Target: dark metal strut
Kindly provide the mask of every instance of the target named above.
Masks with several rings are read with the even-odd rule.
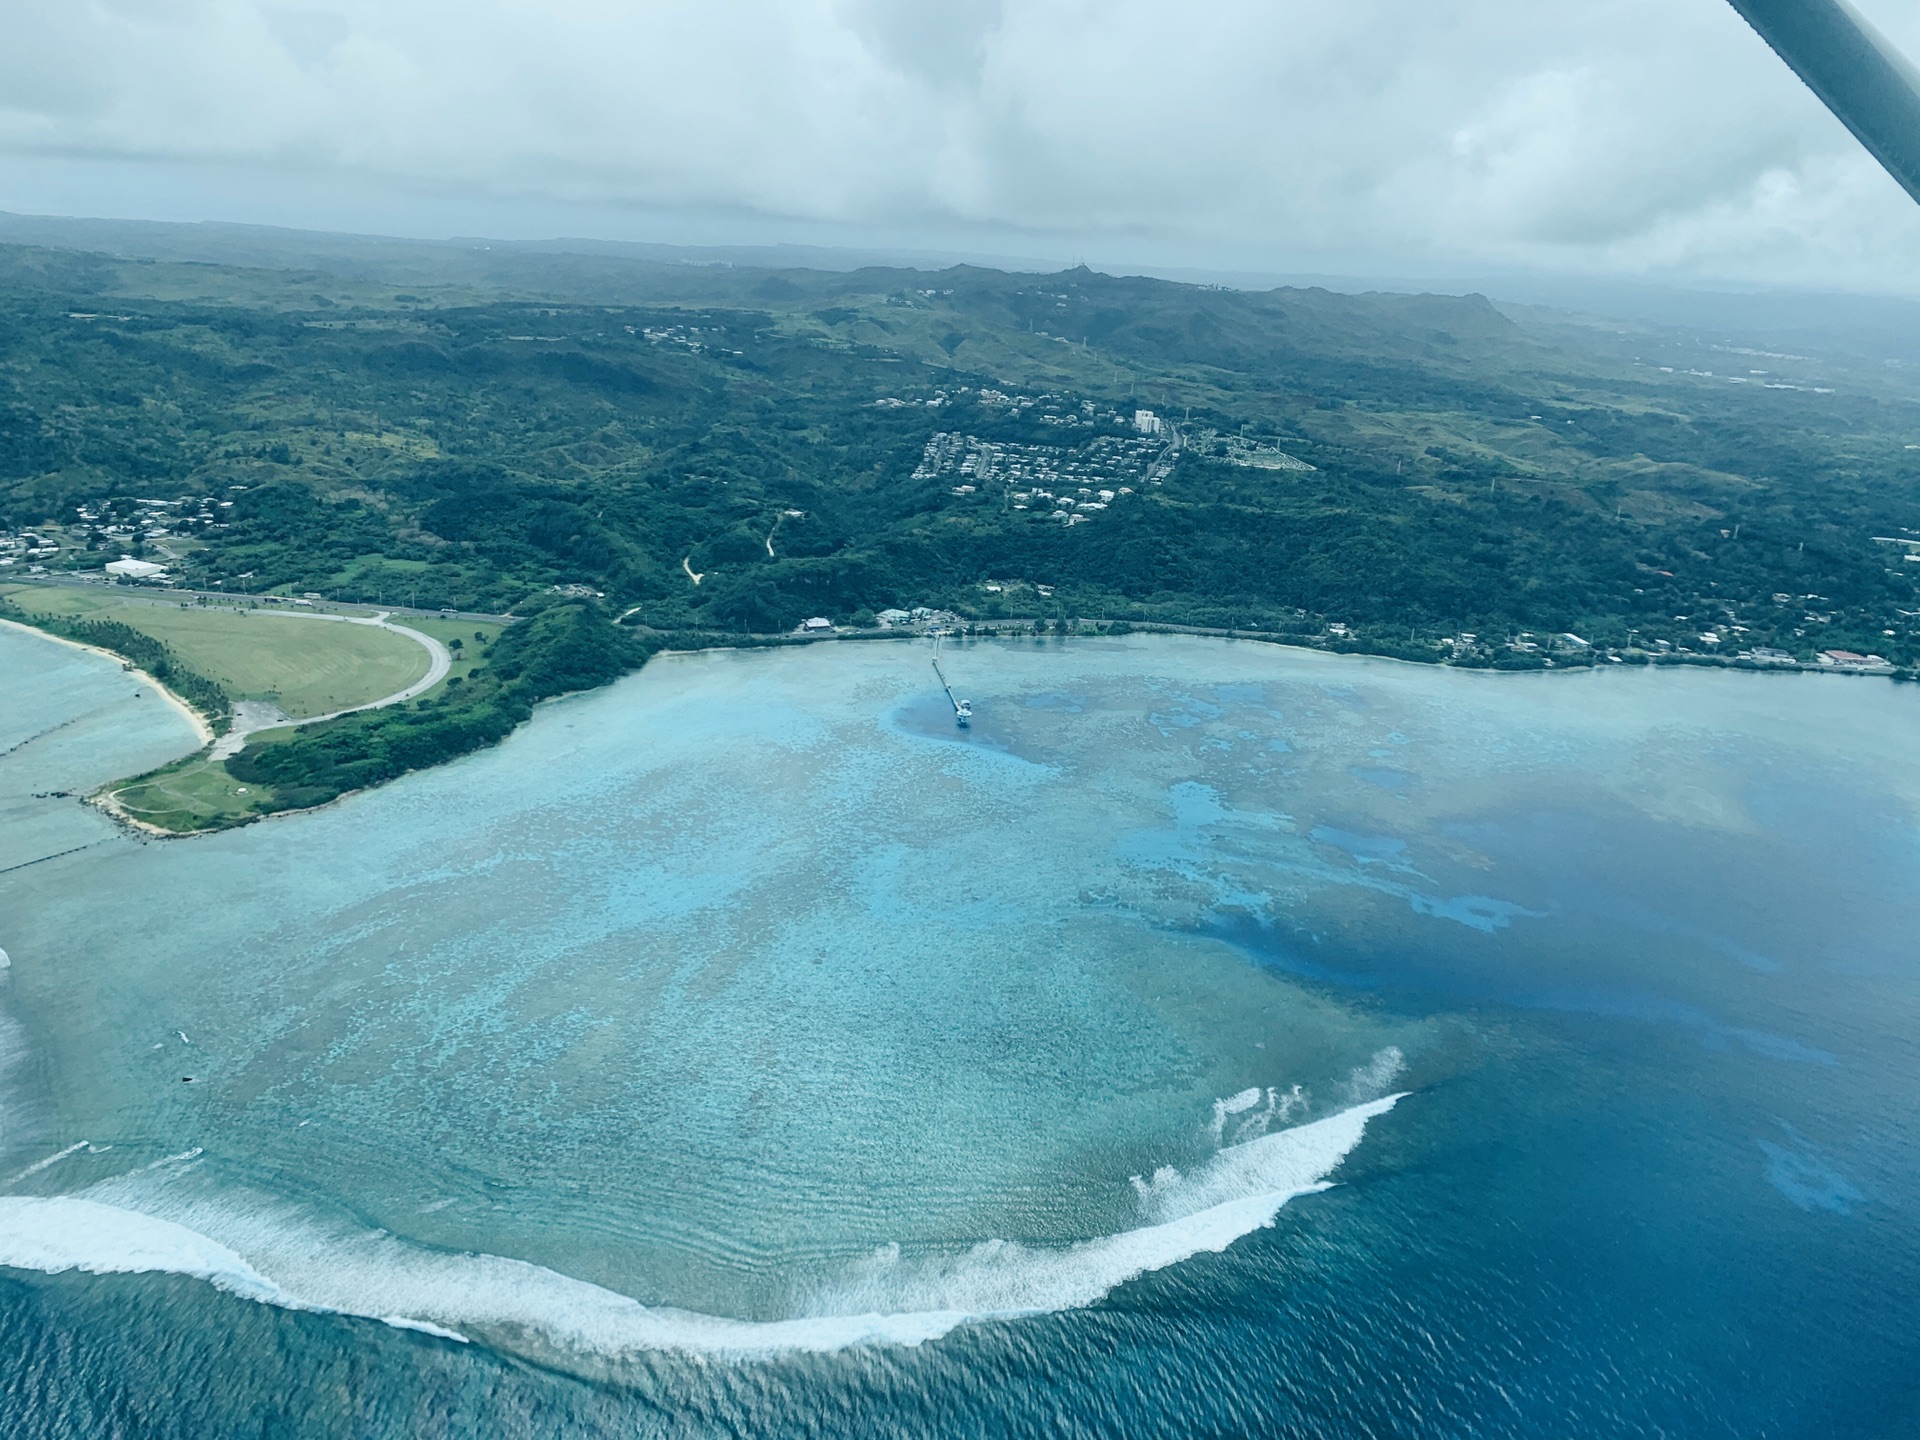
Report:
[[[1920,201],[1920,72],[1845,0],[1729,0],[1735,8],[1916,201]]]

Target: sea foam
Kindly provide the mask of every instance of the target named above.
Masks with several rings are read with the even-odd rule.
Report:
[[[1390,1110],[1401,1096],[1391,1096],[1220,1150],[1189,1175],[1163,1168],[1141,1192],[1143,1226],[1063,1247],[1039,1247],[994,1239],[958,1253],[905,1255],[890,1245],[818,1287],[792,1319],[751,1321],[654,1306],[547,1268],[504,1256],[437,1252],[382,1232],[333,1228],[284,1207],[180,1196],[131,1176],[103,1183],[76,1197],[0,1199],[0,1265],[44,1271],[167,1272],[196,1277],[238,1296],[289,1308],[342,1313],[461,1341],[476,1334],[510,1345],[521,1336],[555,1349],[614,1359],[647,1351],[749,1356],[873,1345],[917,1346],[965,1324],[1080,1308],[1094,1304],[1121,1284],[1203,1253],[1220,1251],[1273,1221],[1289,1199],[1328,1188],[1329,1178],[1360,1141],[1370,1120]]]
[[[298,1308],[299,1302],[254,1270],[238,1254],[206,1236],[174,1222],[79,1197],[0,1197],[0,1262],[12,1267],[54,1273],[78,1270],[94,1274],[173,1273],[205,1280],[228,1292],[248,1298]]]

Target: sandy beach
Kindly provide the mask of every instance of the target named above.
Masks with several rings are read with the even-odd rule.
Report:
[[[0,618],[0,625],[109,659],[141,679],[190,722],[203,746],[212,743],[215,737],[212,727],[204,717],[182,698],[149,673],[134,666],[123,657],[105,649],[62,637],[36,627]]]

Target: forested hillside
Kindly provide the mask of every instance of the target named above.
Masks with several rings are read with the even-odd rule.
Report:
[[[443,284],[415,257],[402,290],[372,261],[327,269],[203,264],[0,246],[0,518],[14,537],[10,572],[93,570],[124,553],[157,561],[182,585],[505,612],[561,591],[631,625],[737,632],[783,631],[810,614],[848,622],[890,606],[943,605],[971,615],[1156,620],[1262,629],[1344,645],[1483,663],[1548,652],[1569,631],[1601,647],[1864,649],[1915,662],[1905,540],[1920,530],[1920,393],[1900,370],[1835,355],[1770,353],[1687,332],[1511,318],[1483,298],[1237,291],[1091,273],[752,270],[580,254],[451,261]]]

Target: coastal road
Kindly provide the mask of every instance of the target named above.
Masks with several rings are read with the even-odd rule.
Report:
[[[133,596],[157,601],[185,597],[232,605],[246,602],[270,613],[316,614],[325,612],[304,609],[277,611],[270,607],[302,603],[286,595],[219,590],[198,590],[185,587],[113,583],[93,572],[60,572],[52,574],[0,576],[0,584],[29,586],[106,588],[122,597]],[[364,610],[376,610],[387,616],[415,616],[432,619],[447,619],[504,625],[514,624],[518,616],[400,606],[387,607],[367,602],[319,600],[312,605],[354,606]]]

